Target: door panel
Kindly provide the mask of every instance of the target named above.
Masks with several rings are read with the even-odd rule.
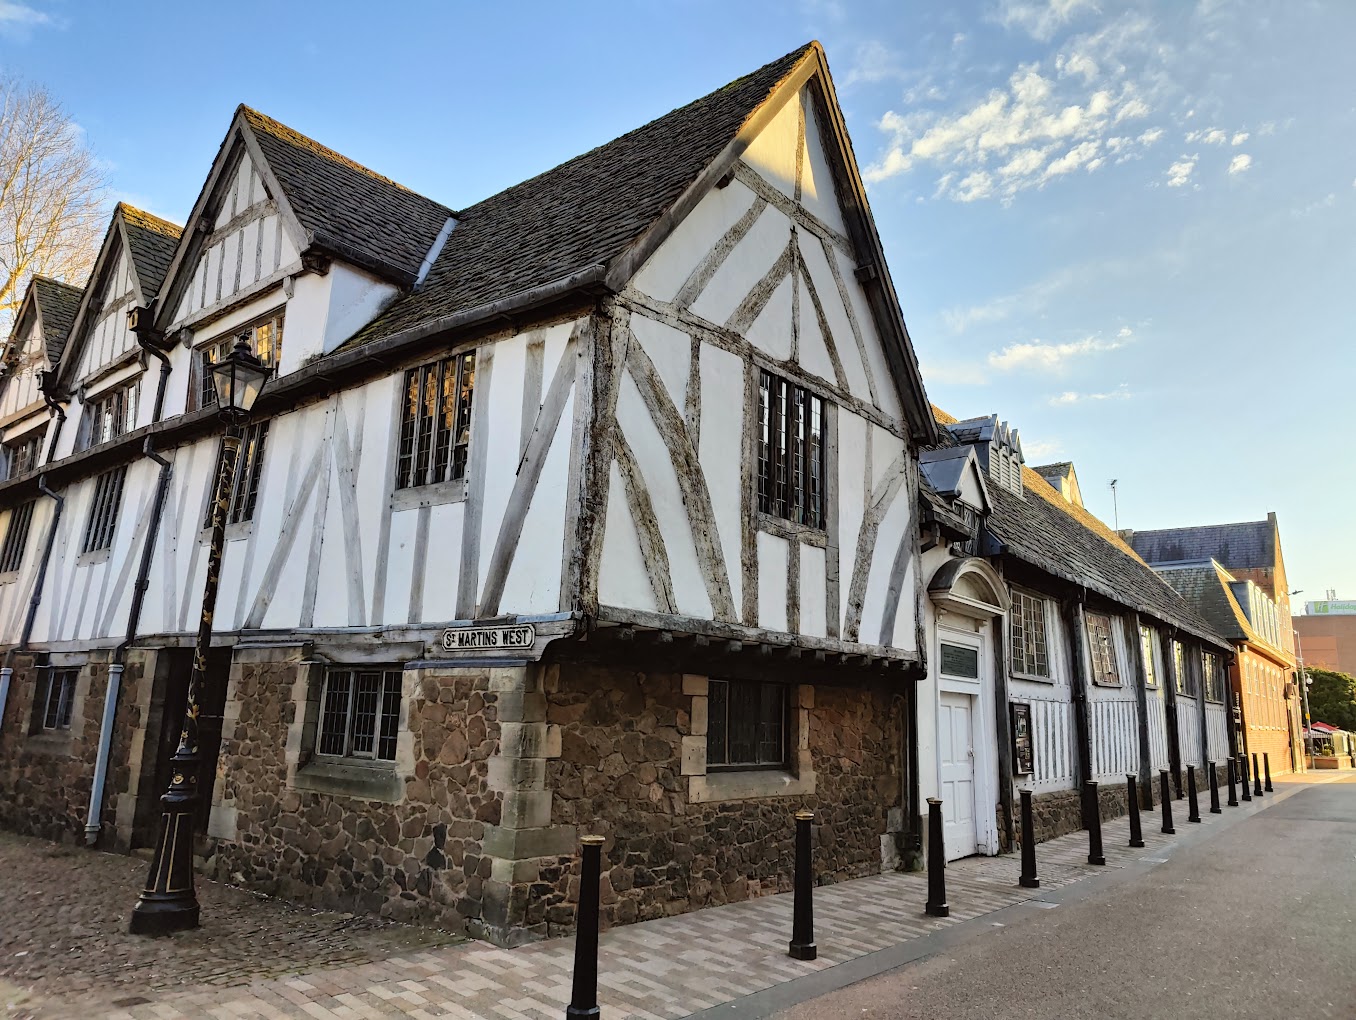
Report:
[[[973,736],[974,700],[972,696],[942,692],[939,707],[940,784],[947,860],[951,860],[976,854],[977,834],[975,808],[975,778]]]

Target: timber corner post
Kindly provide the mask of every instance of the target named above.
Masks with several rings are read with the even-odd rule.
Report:
[[[597,992],[598,978],[599,904],[601,859],[601,850],[606,838],[598,835],[586,835],[581,838],[581,866],[579,899],[577,913],[571,1000],[566,1010],[567,1020],[592,1020],[600,1015]]]
[[[811,810],[800,810],[795,813],[795,826],[796,832],[793,917],[793,929],[787,955],[799,960],[815,960],[818,955],[813,930],[813,907],[812,834],[811,830],[814,814]]]
[[[1032,807],[1032,791],[1028,789],[1019,790],[1021,801],[1020,811],[1021,817],[1021,853],[1022,869],[1018,884],[1025,888],[1039,888],[1040,884],[1038,876],[1035,852],[1034,827]]]
[[[925,909],[926,915],[934,917],[949,917],[949,908],[946,897],[945,878],[945,869],[946,865],[942,810],[942,800],[935,798],[928,798],[929,814],[928,851],[927,855],[928,877],[928,897]]]

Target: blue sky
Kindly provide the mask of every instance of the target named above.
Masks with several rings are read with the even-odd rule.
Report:
[[[464,206],[602,142],[815,38],[824,42],[931,399],[959,417],[997,412],[1020,429],[1029,463],[1073,459],[1090,509],[1112,522],[1111,478],[1118,479],[1120,526],[1148,528],[1257,519],[1278,512],[1292,587],[1356,597],[1356,545],[1349,538],[1356,495],[1351,424],[1356,373],[1350,296],[1356,272],[1356,78],[1349,46],[1356,37],[1356,3],[1332,2],[1004,0],[958,3],[841,0],[504,4],[236,3],[231,6],[0,0],[0,69],[44,82],[63,102],[108,166],[117,196],[182,223],[238,103],[247,103],[451,207]]]

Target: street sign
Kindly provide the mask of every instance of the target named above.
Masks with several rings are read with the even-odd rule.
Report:
[[[520,625],[448,629],[444,632],[442,642],[444,650],[454,652],[496,650],[521,650],[533,648],[535,640],[535,628],[529,624]]]

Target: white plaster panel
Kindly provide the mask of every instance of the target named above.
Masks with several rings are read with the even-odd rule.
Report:
[[[229,234],[222,240],[222,270],[220,296],[224,299],[235,293],[237,289],[236,276],[236,269],[241,243],[241,232],[238,228]]]
[[[806,135],[802,169],[802,181],[801,204],[811,213],[830,226],[847,235],[847,228],[826,154],[826,146],[833,143],[821,131],[813,103],[805,102]]]
[[[789,197],[794,197],[795,191],[797,153],[799,138],[799,119],[801,99],[799,94],[789,99],[766,126],[755,136],[742,156],[742,161],[750,166],[769,182]]]
[[[809,637],[827,638],[826,619],[827,606],[826,599],[826,552],[823,548],[802,544],[800,551],[800,633]]]
[[[577,390],[567,401],[550,447],[516,547],[500,603],[501,612],[525,614],[554,612],[558,609],[560,596],[560,565],[565,537],[564,533],[574,401],[577,397]]]
[[[799,237],[804,270],[813,283],[823,309],[851,394],[870,403],[870,392],[859,349],[821,241],[813,235],[801,230]],[[813,309],[807,302],[802,308],[802,325],[807,317],[813,320]],[[850,273],[843,278],[848,289],[856,288],[856,280]],[[863,326],[864,338],[873,336],[868,326]],[[881,386],[882,378],[876,378],[877,386]]]
[[[846,609],[846,595],[852,576],[858,534],[861,528],[865,506],[863,491],[865,471],[866,423],[864,419],[840,407],[838,413],[839,534],[840,582],[843,596],[840,600],[840,612]]]
[[[809,293],[804,280],[798,277],[796,281],[799,306],[799,352],[798,363],[806,372],[836,384],[837,380]]]
[[[441,622],[456,620],[456,599],[461,567],[461,542],[465,513],[465,502],[459,501],[432,506],[429,527],[429,553],[424,584],[422,617],[424,622]]]
[[[787,612],[788,564],[789,547],[786,539],[760,531],[756,537],[759,585],[758,597],[759,615],[759,626],[765,629],[784,632],[788,630]]]
[[[758,349],[781,361],[789,360],[791,353],[792,332],[791,309],[792,282],[789,275],[778,284],[767,304],[745,334],[747,340]]]
[[[891,570],[901,539],[910,528],[913,499],[910,493],[913,487],[906,483],[899,491],[880,523],[871,559],[871,566],[863,606],[860,639],[863,643],[876,644],[880,641],[882,623]],[[912,648],[912,593],[905,593],[907,597],[901,597],[895,629],[895,642],[898,647]]]
[[[636,529],[629,510],[619,469],[614,460],[610,467],[598,594],[600,604],[609,606],[633,608],[652,612],[658,609],[649,577],[650,569],[643,558]]]
[[[873,491],[879,486],[892,471],[900,454],[905,450],[904,443],[890,432],[873,423],[867,425],[871,432],[873,459],[872,463],[873,471],[871,486]]]
[[[398,289],[370,274],[340,263],[335,263],[324,278],[328,283],[328,308],[324,320],[323,349],[326,354],[332,351],[370,321],[398,295]]]
[[[870,365],[881,409],[892,416],[900,418],[902,411],[897,392],[886,361],[880,336],[862,290],[855,277],[855,268],[850,257],[834,247],[833,252],[855,311],[863,337],[867,360]]]
[[[241,276],[240,281],[242,289],[252,285],[260,278],[261,270],[258,257],[261,227],[261,221],[256,219],[246,223],[242,229],[242,241],[244,252],[241,267]]]
[[[288,232],[279,222],[278,229],[281,234],[280,254],[275,263],[275,267],[291,264],[300,258],[300,253]]]
[[[520,457],[521,408],[526,356],[526,337],[519,335],[496,343],[489,392],[475,394],[475,401],[488,400],[488,429],[482,509],[477,600],[483,591],[506,508],[516,478]],[[481,389],[484,376],[477,376],[477,390]]]
[[[742,608],[742,537],[743,533],[742,480],[742,450],[737,438],[743,436],[745,425],[744,386],[745,366],[741,357],[709,344],[703,344],[699,356],[699,378],[701,390],[701,418],[699,459],[710,493],[713,515],[718,530],[734,607]]]
[[[275,271],[283,264],[279,256],[278,240],[277,236],[281,226],[278,214],[269,214],[262,219],[260,228],[262,233],[261,246],[261,275],[266,277]]]
[[[665,444],[629,373],[623,373],[618,399],[617,419],[635,454],[652,500],[669,558],[675,599],[680,614],[709,619],[713,613],[698,564],[690,526],[673,464]]]
[[[753,204],[754,194],[741,183],[733,182],[723,188],[713,188],[704,195],[697,205],[676,227],[633,278],[633,286],[661,301],[671,301],[687,278],[720,238]]]
[[[723,324],[753,287],[768,271],[785,250],[790,233],[790,221],[781,213],[769,205],[763,212],[750,230],[729,255],[691,306],[693,313],[718,324]]]
[[[639,314],[632,316],[630,322],[632,332],[642,348],[654,363],[657,371],[674,405],[681,409],[684,405],[690,361],[690,336],[677,329]]]
[[[408,620],[409,600],[412,573],[415,568],[413,559],[418,513],[418,509],[393,512],[391,516],[384,618],[381,622],[389,624],[403,624]]]

